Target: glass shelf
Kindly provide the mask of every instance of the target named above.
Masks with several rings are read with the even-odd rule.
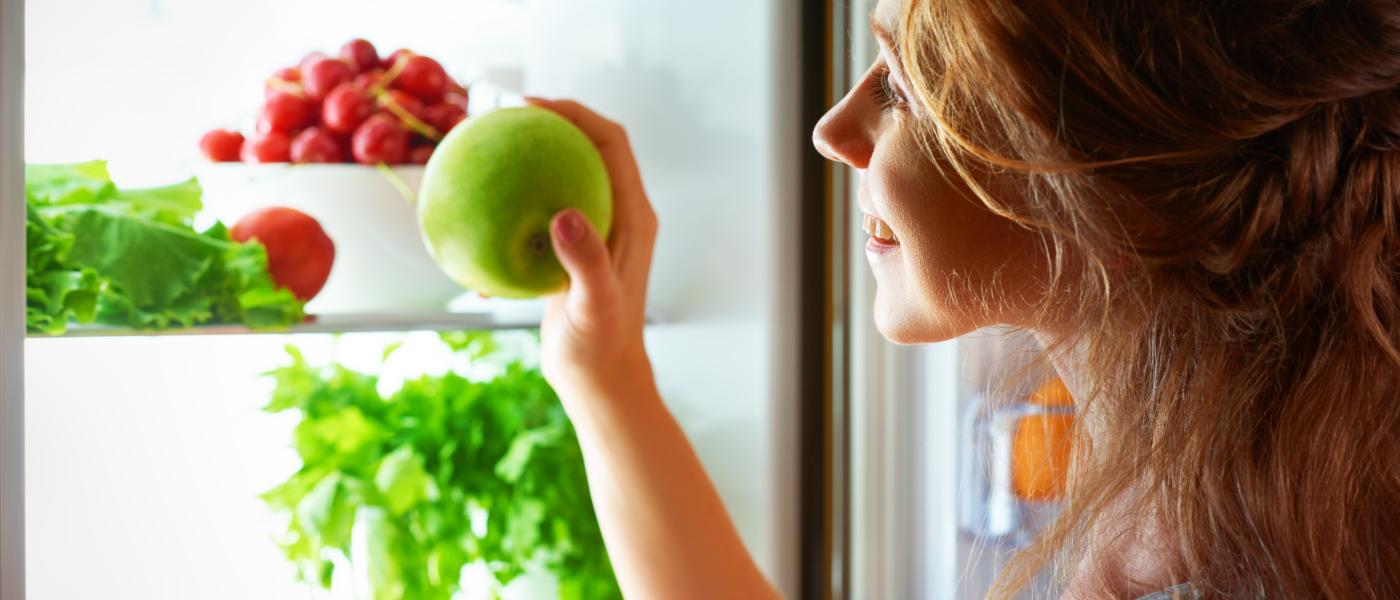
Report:
[[[284,329],[254,329],[234,324],[212,324],[193,327],[158,330],[140,330],[121,327],[97,325],[70,325],[66,333],[59,335],[36,333],[27,334],[30,339],[50,339],[108,337],[275,334],[312,334],[378,332],[518,330],[539,328],[544,304],[537,302],[525,302],[520,306],[510,306],[505,309],[464,312],[445,311],[412,313],[344,314],[311,315],[306,322]],[[649,311],[645,323],[650,326],[658,323],[655,314]]]
[[[224,324],[205,325],[188,328],[157,330],[142,330],[96,325],[72,325],[64,334],[55,336],[31,333],[29,338],[69,338],[135,336],[232,335],[255,334],[299,334],[443,330],[497,330],[530,329],[539,327],[539,318],[501,316],[490,313],[427,313],[423,314],[341,314],[312,316],[305,322],[286,329],[251,329],[240,325]]]
[[[544,300],[515,300],[485,299],[472,295],[464,295],[444,309],[406,310],[353,313],[345,312],[310,315],[306,322],[284,329],[252,329],[238,324],[210,324],[187,328],[159,330],[140,330],[113,326],[91,325],[71,325],[66,333],[58,336],[31,333],[29,337],[50,339],[74,337],[155,336],[341,333],[372,332],[538,329],[544,310]]]

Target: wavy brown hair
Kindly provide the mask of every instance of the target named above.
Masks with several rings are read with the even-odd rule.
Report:
[[[1170,578],[1191,582],[1203,597],[1400,598],[1400,91],[1400,3],[1395,0],[909,0],[898,37],[900,59],[924,114],[922,138],[931,157],[966,180],[990,209],[1042,234],[1053,260],[1040,319],[1061,325],[1062,335],[1046,349],[1051,357],[1070,355],[1091,376],[1092,395],[1078,400],[1091,425],[1078,432],[1071,486],[1061,518],[1012,564],[991,595],[1006,598],[1025,591],[1034,575],[1053,565],[1093,585],[1075,590],[1088,595],[1120,596],[1144,591],[1111,552],[1088,552],[1108,535],[1136,536],[1153,528]],[[987,172],[1016,183],[1016,198],[988,194]],[[1127,527],[1109,522],[1133,515]]]

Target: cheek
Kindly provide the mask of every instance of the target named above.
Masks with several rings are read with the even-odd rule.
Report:
[[[1036,235],[989,211],[958,178],[949,165],[945,175],[923,158],[918,145],[898,134],[877,150],[868,173],[868,190],[873,204],[900,237],[901,248],[892,261],[874,266],[878,282],[875,323],[889,340],[901,343],[942,341],[993,324],[1027,325],[1037,297],[1035,293],[1046,261]]]

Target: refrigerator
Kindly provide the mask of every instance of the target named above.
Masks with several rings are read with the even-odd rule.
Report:
[[[404,2],[325,0],[220,2],[208,0],[5,0],[3,18],[3,304],[4,496],[3,598],[290,598],[353,597],[336,588],[327,594],[297,581],[272,539],[280,523],[257,496],[296,469],[289,415],[262,412],[273,385],[265,373],[289,360],[282,347],[296,345],[310,360],[371,369],[389,344],[403,343],[405,371],[434,369],[433,342],[436,330],[497,329],[507,336],[538,323],[538,304],[466,297],[456,304],[355,307],[341,302],[313,323],[270,334],[223,326],[156,332],[72,328],[65,336],[26,336],[22,315],[22,165],[105,159],[118,185],[155,185],[203,174],[206,211],[227,218],[252,205],[229,208],[225,202],[298,203],[295,197],[247,199],[248,194],[327,193],[324,188],[222,184],[198,152],[199,135],[218,126],[250,130],[268,75],[314,50],[332,53],[346,40],[362,36],[382,49],[407,48],[438,59],[454,78],[470,84],[472,110],[519,103],[518,94],[575,98],[626,125],[662,227],[653,269],[646,341],[662,394],[704,462],[752,555],[784,594],[799,595],[799,313],[801,164],[808,150],[799,105],[801,4],[781,0],[679,3],[632,0],[411,0]],[[341,235],[325,221],[338,250],[337,266],[373,273],[373,264],[349,267],[363,231]],[[506,597],[551,597],[547,583],[528,583],[506,590]],[[383,271],[384,288],[409,284]]]
[[[875,285],[866,267],[854,198],[858,174],[822,160],[810,146],[811,127],[875,59],[875,44],[865,25],[874,1],[726,0],[703,3],[636,0],[243,0],[0,0],[0,526],[0,598],[368,598],[352,564],[328,591],[301,581],[275,542],[287,522],[258,497],[297,470],[293,414],[264,412],[276,384],[268,372],[289,363],[289,344],[314,364],[340,364],[393,382],[456,368],[438,341],[438,331],[490,330],[519,343],[526,364],[540,304],[477,298],[445,283],[405,247],[414,232],[409,205],[391,206],[400,184],[415,185],[422,171],[397,168],[392,176],[350,166],[245,168],[210,164],[198,153],[199,136],[212,128],[252,129],[268,76],[314,50],[331,53],[354,36],[432,56],[470,90],[469,116],[520,103],[520,94],[576,98],[626,126],[661,226],[650,283],[646,341],[663,397],[699,454],[753,558],[785,597],[819,599],[976,598],[986,591],[1001,564],[1055,509],[1009,496],[995,466],[1004,458],[992,420],[1022,404],[1027,390],[991,393],[1036,352],[1033,340],[992,330],[931,346],[897,347],[880,338],[869,318]],[[25,334],[24,164],[104,160],[120,186],[161,185],[197,174],[205,187],[201,227],[270,204],[298,206],[322,219],[338,250],[324,296],[306,306],[316,319],[275,333],[221,325],[159,331],[77,327],[57,336]],[[494,592],[476,571],[459,597],[556,598],[549,576],[526,576]]]

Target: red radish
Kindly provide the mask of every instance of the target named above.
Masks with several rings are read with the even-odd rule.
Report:
[[[374,107],[370,99],[363,94],[353,83],[343,83],[328,95],[323,103],[322,121],[326,128],[335,133],[348,136],[373,113]]]
[[[403,69],[390,85],[397,89],[401,89],[428,103],[434,103],[441,100],[447,90],[448,78],[446,73],[439,63],[431,58],[420,55],[414,55],[405,59]]]
[[[468,89],[451,79],[438,61],[402,48],[383,56],[367,39],[354,38],[342,45],[333,57],[319,51],[308,52],[296,65],[278,69],[264,81],[265,99],[258,112],[254,132],[245,140],[238,131],[218,130],[206,133],[199,142],[202,153],[212,161],[279,162],[360,162],[365,164],[425,162],[437,141],[467,117]]]
[[[442,103],[452,104],[459,106],[465,110],[468,106],[468,101],[469,97],[464,89],[461,93],[453,92],[449,92],[445,94]]]
[[[280,91],[270,94],[266,99],[258,120],[257,131],[264,132],[275,131],[290,134],[314,123],[317,116],[314,103],[308,99],[294,94]]]
[[[305,96],[304,91],[300,82],[300,73],[296,68],[288,67],[277,71],[264,82],[265,98],[269,98],[276,93],[289,93],[298,96]]]
[[[423,111],[423,120],[443,134],[448,132],[456,125],[466,118],[466,111],[461,106],[445,102],[430,106]]]
[[[216,129],[205,134],[200,141],[200,149],[209,160],[217,162],[238,162],[245,140],[244,136],[240,132],[224,129]]]
[[[340,48],[339,58],[352,66],[356,72],[364,72],[379,67],[379,58],[375,47],[366,40],[358,38],[350,41]]]
[[[328,58],[328,57],[325,53],[318,51],[312,51],[303,57],[297,66],[301,73],[305,73],[310,63]]]
[[[400,109],[418,119],[423,120],[425,116],[425,107],[424,103],[415,97],[405,92],[398,90],[390,90],[379,97],[378,101],[379,105],[389,110],[393,113],[391,106]]]
[[[338,85],[350,81],[354,76],[354,72],[348,64],[336,59],[325,58],[312,61],[303,68],[302,72],[303,86],[308,96],[316,100],[321,100]]]
[[[393,52],[382,60],[380,64],[380,68],[387,70],[392,69],[399,60],[406,57],[415,55],[412,51],[405,49],[398,49]]]
[[[345,152],[339,141],[328,130],[318,127],[310,127],[299,134],[291,141],[290,155],[291,161],[297,163],[338,163],[345,162]]]
[[[288,82],[300,82],[301,78],[300,71],[295,67],[284,67],[274,72],[273,77]]]
[[[447,85],[446,89],[448,94],[457,95],[462,97],[462,104],[465,106],[466,99],[468,92],[466,88],[449,77],[447,81]]]
[[[385,72],[384,70],[376,68],[359,74],[352,80],[352,85],[361,92],[369,93],[374,86],[379,83]]]
[[[426,164],[435,149],[435,145],[422,145],[412,148],[408,156],[407,162],[411,164]]]
[[[271,207],[256,210],[242,217],[229,231],[230,238],[242,244],[254,239],[266,248],[269,274],[275,283],[289,290],[300,300],[309,301],[322,289],[329,276],[334,262],[335,246],[317,221],[305,213],[286,207]]]
[[[243,144],[241,157],[244,162],[251,163],[284,163],[290,161],[290,146],[291,138],[285,133],[277,131],[270,131],[256,135]]]
[[[401,127],[395,117],[381,113],[368,118],[355,132],[352,139],[352,153],[355,160],[362,164],[372,165],[381,163],[392,164],[403,164],[408,157],[409,132]]]

